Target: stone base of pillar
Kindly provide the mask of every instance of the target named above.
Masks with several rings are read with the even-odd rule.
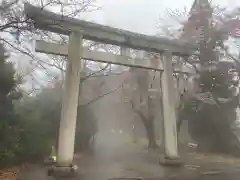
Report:
[[[173,158],[169,158],[165,156],[161,156],[159,160],[159,164],[161,165],[168,166],[179,166],[183,165],[183,163],[180,157]]]
[[[77,174],[78,167],[76,165],[66,166],[57,166],[56,165],[52,166],[50,169],[49,167],[47,174],[48,172],[48,176],[50,176],[58,178],[68,178],[75,177]]]

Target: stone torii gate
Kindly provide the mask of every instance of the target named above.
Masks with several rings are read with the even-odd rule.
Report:
[[[75,135],[76,121],[79,89],[81,65],[81,59],[108,63],[127,66],[147,69],[159,71],[163,71],[162,78],[162,88],[164,123],[164,139],[165,159],[172,160],[178,160],[179,158],[177,145],[176,116],[174,104],[174,96],[173,71],[175,71],[182,73],[194,73],[187,71],[183,72],[183,71],[176,69],[173,70],[172,63],[172,55],[183,56],[188,56],[196,52],[196,47],[192,45],[157,37],[143,35],[122,30],[85,21],[59,15],[25,3],[25,15],[33,20],[36,28],[66,35],[69,35],[69,44],[67,45],[52,44],[44,41],[36,41],[36,51],[39,52],[65,56],[68,56],[66,75],[64,89],[60,124],[58,150],[57,155],[57,167],[66,168],[70,168],[73,160]],[[84,39],[91,40],[103,43],[120,46],[121,50],[121,55],[116,55],[109,53],[94,51],[90,51],[82,46],[82,40]],[[155,60],[132,59],[130,56],[130,48],[159,53],[161,54],[161,61]]]

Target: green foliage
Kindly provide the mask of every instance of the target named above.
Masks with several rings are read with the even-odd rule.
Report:
[[[14,100],[12,94],[13,92],[17,92],[15,88],[16,88],[16,82],[14,78],[15,71],[13,65],[6,60],[7,58],[5,50],[2,44],[0,44],[0,144],[0,166],[4,164],[5,165],[13,163],[16,161],[16,154],[19,150],[20,141],[18,135],[21,130],[20,125],[17,114],[14,112],[14,108],[12,100]]]
[[[18,81],[14,78],[15,72],[13,65],[7,62],[6,59],[5,51],[0,43],[0,67],[0,166],[7,166],[27,161],[29,162],[42,160],[45,156],[50,155],[52,146],[57,145],[57,141],[61,108],[61,92],[62,88],[57,82],[54,88],[45,88],[39,93],[34,96],[29,96],[18,99],[21,94],[17,89]],[[76,150],[79,151],[87,148],[92,137],[96,132],[97,130],[95,118],[89,106],[78,108],[78,115],[76,135]]]
[[[21,139],[21,154],[18,156],[24,161],[38,161],[51,152],[51,146],[56,144],[57,130],[59,122],[60,116],[60,99],[54,99],[54,96],[52,96],[54,89],[45,89],[34,97],[27,97],[17,104],[16,105],[16,112],[19,114],[22,127],[22,130],[20,135]]]
[[[38,161],[47,155],[51,154],[51,146],[53,145],[57,146],[59,123],[61,111],[61,90],[59,86],[54,88],[47,88],[43,89],[40,93],[33,97],[28,97],[24,99],[20,102],[16,108],[17,113],[20,115],[22,124],[24,127],[21,133],[22,157],[24,161],[28,160],[31,161],[35,160]],[[75,140],[76,152],[88,147],[90,139],[96,132],[96,122],[94,117],[91,111],[88,106],[84,107],[78,108],[78,114],[76,134],[76,142]]]
[[[92,112],[89,106],[84,106],[86,107],[79,107],[78,110],[77,124],[76,135],[75,147],[75,151],[89,150],[89,148],[91,148],[90,144],[92,139],[96,133],[97,131],[97,125],[96,118]]]

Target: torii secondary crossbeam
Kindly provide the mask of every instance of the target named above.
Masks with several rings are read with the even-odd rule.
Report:
[[[57,160],[57,167],[62,167],[59,169],[65,169],[71,166],[73,160],[75,133],[78,99],[81,65],[81,59],[85,58],[89,60],[142,68],[163,71],[162,78],[162,87],[164,122],[164,138],[165,158],[169,160],[176,160],[179,158],[177,144],[176,117],[174,102],[174,89],[172,59],[172,55],[184,56],[188,56],[196,52],[196,48],[192,45],[186,44],[168,39],[149,36],[134,33],[89,22],[71,18],[58,15],[53,13],[25,3],[25,14],[34,21],[36,28],[53,32],[69,35],[69,46],[63,45],[50,44],[43,41],[37,41],[36,46],[36,51],[41,52],[68,56],[66,75],[64,87],[61,116],[60,124]],[[117,45],[121,47],[121,56],[96,51],[92,52],[82,47],[82,39],[87,39],[105,43]],[[131,59],[129,53],[130,52],[129,48],[131,48],[159,53],[161,54],[161,62],[148,60],[136,59]],[[186,73],[190,72],[182,72]]]
[[[82,47],[82,59],[87,60],[99,62],[108,63],[119,65],[127,66],[130,67],[141,68],[158,71],[163,71],[163,65],[161,60],[160,59],[156,59],[146,60],[139,58],[131,58],[130,55],[125,54],[117,55],[110,53],[106,52],[94,51],[90,50],[86,47]],[[35,48],[36,52],[38,52],[56,55],[64,56],[68,56],[68,47],[67,45],[63,45],[52,43],[45,42],[45,41],[38,40],[37,39]],[[188,74],[195,74],[194,70],[190,69],[186,69],[184,70],[175,68],[173,72]],[[80,61],[80,56],[79,59]]]

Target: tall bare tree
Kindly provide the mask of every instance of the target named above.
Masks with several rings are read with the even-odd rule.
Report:
[[[132,99],[130,100],[133,111],[134,112],[138,115],[138,117],[142,122],[145,128],[148,141],[148,147],[151,148],[156,148],[157,146],[154,129],[154,120],[155,116],[154,109],[154,101],[151,97],[149,91],[149,78],[150,78],[148,70],[139,69],[135,68],[133,68],[129,71],[131,71],[133,80],[132,83],[132,90],[133,88],[132,95]]]
[[[99,7],[95,5],[95,0],[72,0],[68,1],[60,0],[40,0],[36,1],[30,0],[25,1],[19,0],[4,1],[1,1],[0,8],[0,40],[8,49],[11,54],[15,54],[15,56],[11,56],[13,61],[20,66],[22,73],[27,76],[35,82],[42,83],[38,82],[40,78],[38,74],[39,71],[50,79],[55,77],[58,73],[64,69],[65,62],[65,58],[60,57],[46,56],[35,54],[31,46],[34,39],[41,39],[48,40],[63,44],[68,42],[68,38],[64,36],[51,33],[34,29],[33,22],[24,15],[23,8],[24,2],[30,3],[34,5],[39,6],[43,9],[47,8],[63,15],[78,18],[86,12],[90,12],[98,9]]]

